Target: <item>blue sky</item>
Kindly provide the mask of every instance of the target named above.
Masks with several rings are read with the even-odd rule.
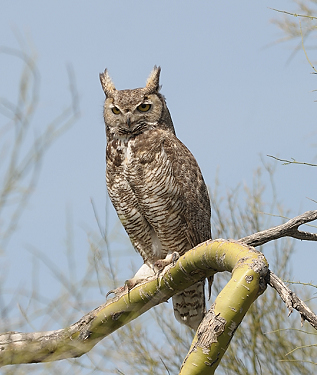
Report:
[[[0,47],[20,48],[19,37],[35,51],[41,80],[39,108],[33,121],[35,133],[62,111],[70,100],[66,66],[71,64],[75,74],[80,101],[81,116],[72,128],[50,148],[44,160],[38,184],[21,220],[17,231],[1,259],[7,267],[13,285],[29,284],[33,258],[27,248],[34,247],[46,254],[53,262],[65,268],[66,217],[71,215],[73,222],[73,238],[79,269],[84,269],[88,250],[87,231],[98,231],[91,205],[93,199],[103,222],[106,199],[104,150],[105,142],[102,109],[104,97],[99,80],[99,73],[107,67],[117,89],[142,87],[155,63],[162,67],[161,82],[178,136],[195,155],[208,185],[212,188],[217,172],[224,192],[233,188],[239,183],[251,186],[255,169],[261,165],[261,157],[268,161],[267,154],[309,162],[316,161],[316,92],[317,83],[303,52],[299,51],[291,61],[287,63],[295,44],[273,44],[283,34],[270,22],[272,18],[282,18],[281,14],[271,11],[269,7],[292,11],[294,7],[291,1],[272,2],[228,1],[223,2],[178,0],[172,1],[63,1],[57,0],[53,2],[3,0],[0,15]],[[279,164],[276,169],[276,187],[279,198],[292,216],[317,207],[307,197],[316,199],[316,174],[314,169],[303,166],[283,166]],[[0,53],[0,96],[15,101],[22,64],[12,57]],[[293,264],[294,278],[308,283],[315,278],[316,251],[311,244],[299,243]],[[60,287],[54,279],[43,272],[43,283],[51,294],[58,293]],[[115,226],[116,216],[110,206],[110,227]],[[131,276],[130,266],[125,264],[127,278]],[[0,114],[0,127],[8,120]],[[133,261],[142,263],[136,254]]]

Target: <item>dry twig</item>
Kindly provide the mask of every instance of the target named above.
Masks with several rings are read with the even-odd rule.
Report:
[[[312,233],[298,230],[298,227],[309,222],[313,221],[317,219],[317,210],[312,211],[308,211],[303,214],[296,217],[283,224],[245,237],[239,240],[238,242],[242,242],[254,247],[260,246],[270,241],[278,239],[284,237],[291,237],[302,240],[311,241],[317,241],[317,234]]]

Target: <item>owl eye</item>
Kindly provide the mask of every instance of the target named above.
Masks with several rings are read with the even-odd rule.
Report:
[[[113,113],[117,115],[118,114],[120,114],[120,110],[116,107],[113,107],[112,110]]]
[[[149,111],[150,107],[151,109],[151,104],[142,104],[138,106],[137,109],[142,112],[146,112]]]

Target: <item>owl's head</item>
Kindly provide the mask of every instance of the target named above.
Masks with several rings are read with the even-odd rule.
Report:
[[[104,118],[106,127],[106,131],[108,140],[113,138],[120,139],[128,139],[155,128],[160,128],[168,130],[175,133],[170,114],[166,105],[164,97],[159,92],[159,79],[161,68],[155,66],[148,79],[144,88],[140,88],[128,90],[116,90],[107,70],[100,74],[100,79],[102,87],[106,96],[104,107]]]

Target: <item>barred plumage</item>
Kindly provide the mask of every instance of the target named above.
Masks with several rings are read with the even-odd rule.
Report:
[[[107,164],[106,173],[107,186],[110,198],[124,227],[128,234],[134,247],[141,255],[145,264],[152,268],[156,261],[175,251],[181,255],[198,244],[211,238],[210,213],[210,204],[207,189],[195,158],[176,136],[172,120],[163,96],[159,92],[159,82],[160,68],[155,67],[150,76],[145,87],[131,90],[116,90],[106,70],[100,76],[102,86],[106,96],[104,108],[104,116],[107,140],[106,159]],[[196,330],[204,314],[205,307],[204,288],[204,279],[202,281],[173,297],[174,312],[177,319]]]

